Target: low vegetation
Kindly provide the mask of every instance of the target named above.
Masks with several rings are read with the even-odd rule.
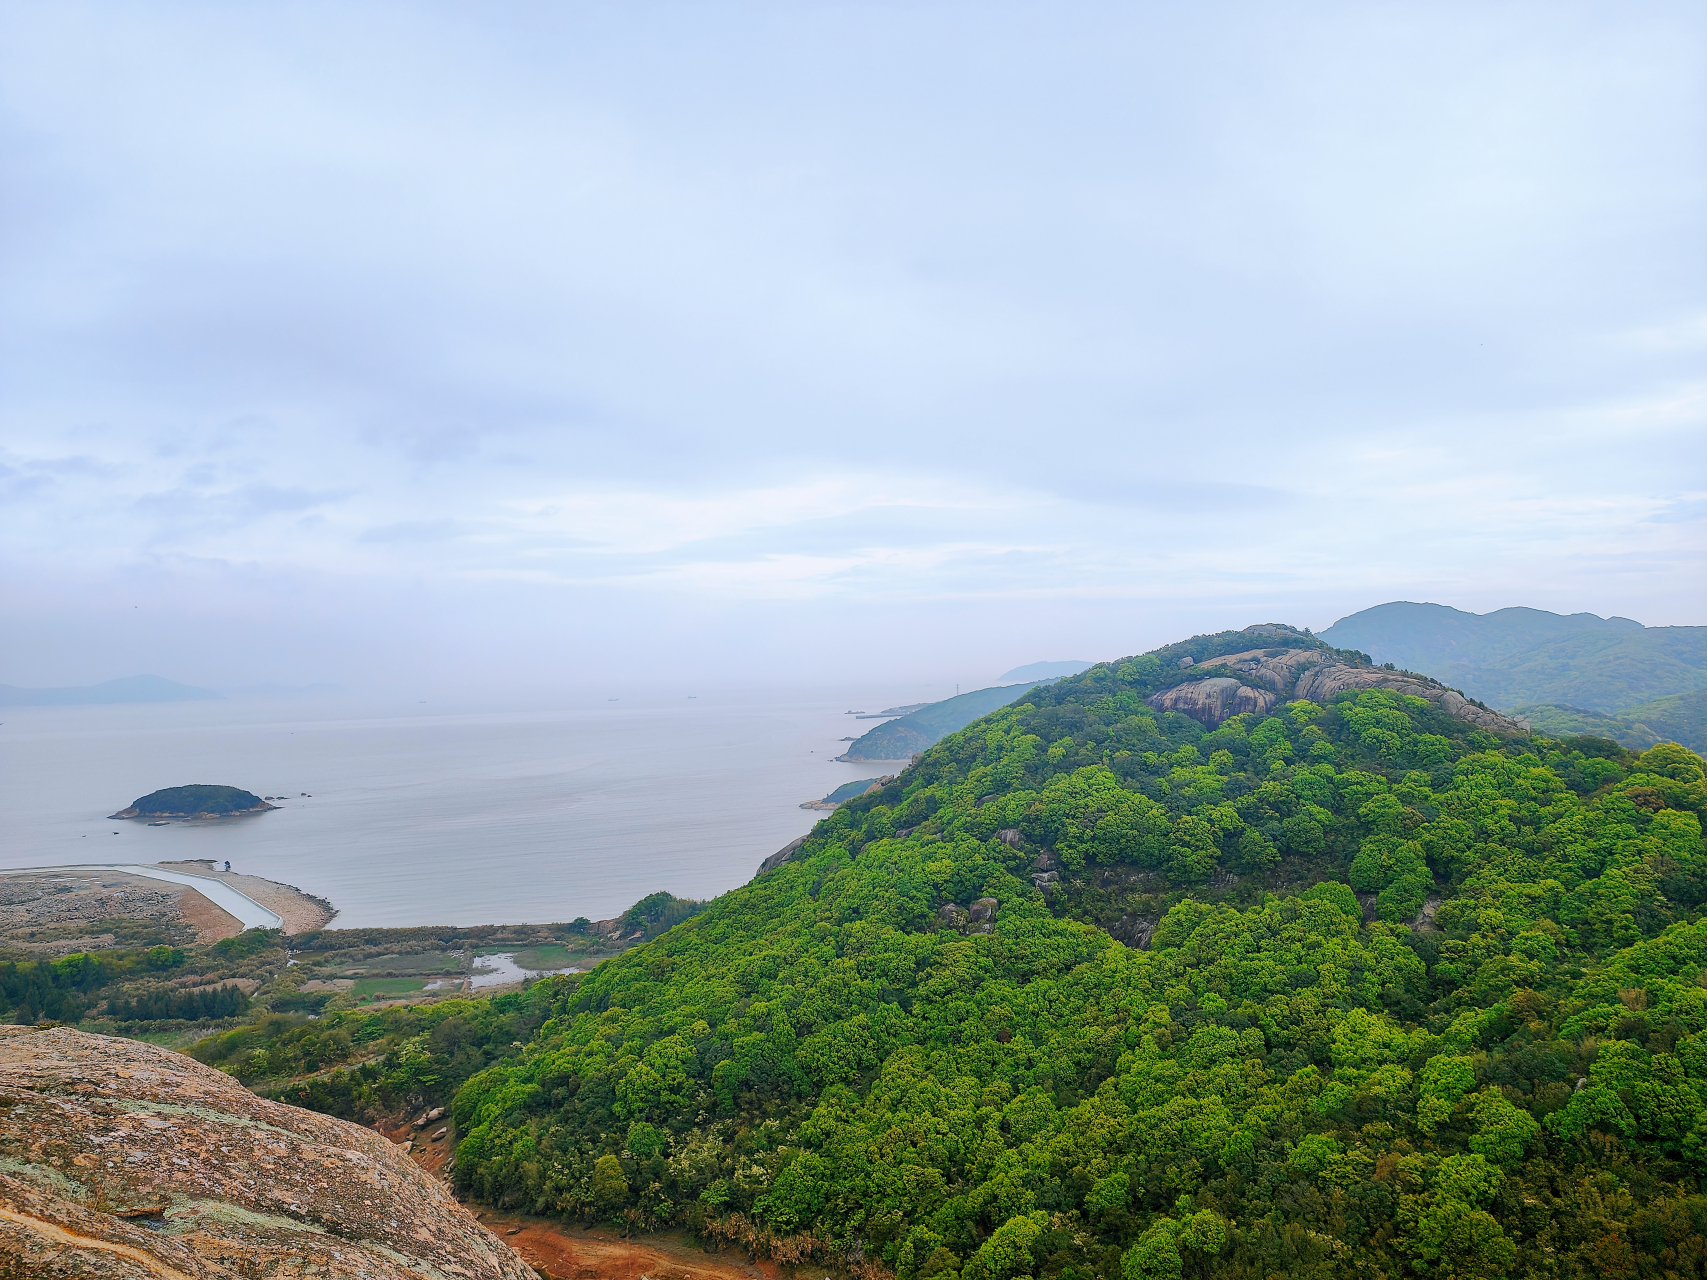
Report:
[[[487,999],[450,999],[370,1010],[340,1010],[312,1020],[299,1014],[271,1014],[200,1041],[188,1051],[199,1060],[226,1071],[260,1094],[346,1119],[364,1122],[412,1108],[448,1103],[466,1080],[486,1067],[515,1057],[543,1023],[552,1004],[574,980],[558,978],[533,984],[524,990]]]
[[[269,1052],[276,1039],[293,1045],[343,1027],[363,1062],[387,1054],[407,1021],[368,1024],[364,1017],[396,1018],[398,1002],[424,1009],[455,1005],[469,1024],[487,1027],[486,1000],[460,998],[457,988],[482,953],[513,952],[524,971],[592,966],[692,915],[700,906],[663,893],[650,895],[613,921],[546,925],[330,930],[287,936],[275,930],[249,930],[211,945],[173,945],[180,931],[149,921],[98,921],[101,930],[140,944],[75,953],[54,959],[0,950],[0,1020],[23,1024],[64,1023],[91,1032],[140,1038],[184,1048],[230,1069],[242,1053]],[[343,1116],[408,1094],[397,1081],[371,1072]],[[293,1072],[269,1073],[242,1066],[239,1077],[279,1093]],[[429,1075],[458,1083],[471,1071],[465,1054],[453,1071]],[[509,1040],[480,1045],[481,1065],[496,1060]],[[436,1084],[411,1079],[410,1087],[423,1097],[437,1099]],[[318,1051],[314,1073],[347,1060]],[[361,1033],[368,1025],[387,1027],[382,1034]],[[448,1015],[421,1012],[428,1023]],[[289,1049],[276,1062],[295,1062]]]

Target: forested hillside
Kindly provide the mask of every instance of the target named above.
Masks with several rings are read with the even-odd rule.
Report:
[[[962,728],[976,719],[1021,697],[1036,681],[977,690],[930,704],[910,714],[884,723],[871,730],[854,742],[841,759],[852,761],[877,760],[905,760],[931,746],[947,734]]]
[[[1398,601],[1378,605],[1344,617],[1320,634],[1329,643],[1369,652],[1378,659],[1419,671],[1472,678],[1481,668],[1498,667],[1549,643],[1584,635],[1628,639],[1647,629],[1632,619],[1583,613],[1564,615],[1527,607],[1509,607],[1478,615],[1440,604]]]
[[[1368,652],[1377,660],[1427,674],[1493,706],[1521,713],[1545,733],[1571,729],[1606,735],[1637,749],[1659,740],[1678,741],[1699,751],[1707,747],[1707,627],[1646,627],[1629,619],[1581,614],[1559,615],[1536,609],[1508,608],[1480,616],[1435,604],[1392,602],[1343,618],[1321,635],[1327,642]]]
[[[1043,688],[941,742],[891,783],[827,816],[793,859],[553,996],[548,1018],[517,1056],[474,1076],[456,1096],[457,1182],[480,1197],[538,1212],[648,1224],[678,1222],[777,1256],[892,1269],[904,1280],[1220,1276],[1702,1276],[1707,1269],[1707,860],[1699,821],[1707,802],[1701,759],[1672,744],[1635,755],[1604,739],[1495,738],[1415,698],[1373,688],[1206,727],[1144,702],[1183,674],[1178,661],[1248,648],[1249,634],[1199,638]]]
[[[1605,715],[1576,706],[1544,705],[1522,705],[1512,708],[1512,713],[1525,719],[1538,731],[1552,735],[1590,734],[1614,738],[1625,746],[1642,749],[1661,741],[1676,741],[1697,750],[1707,748],[1707,688],[1639,703]]]

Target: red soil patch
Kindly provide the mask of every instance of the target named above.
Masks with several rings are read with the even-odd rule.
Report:
[[[790,1270],[768,1261],[751,1262],[737,1246],[711,1254],[684,1232],[660,1232],[624,1239],[607,1228],[585,1228],[550,1219],[532,1219],[469,1204],[472,1214],[547,1280],[787,1280],[797,1274],[803,1280],[828,1279],[828,1270],[814,1272],[812,1264]],[[430,1135],[449,1125],[449,1115],[418,1130],[413,1128],[411,1115],[385,1117],[371,1126],[394,1143],[412,1142],[410,1157],[430,1175],[444,1180],[444,1168],[454,1154],[455,1132],[434,1143]]]
[[[750,1263],[738,1250],[709,1254],[683,1234],[656,1233],[625,1240],[605,1230],[586,1230],[551,1221],[533,1220],[483,1210],[475,1216],[548,1280],[778,1280],[784,1273],[772,1263]]]
[[[242,931],[242,923],[195,889],[185,886],[180,889],[178,896],[179,915],[197,931],[197,942],[205,944],[233,936]]]

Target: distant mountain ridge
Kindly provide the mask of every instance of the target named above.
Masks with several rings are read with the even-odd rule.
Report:
[[[1015,701],[1040,683],[1053,681],[1032,681],[974,691],[930,704],[913,713],[880,725],[856,740],[839,760],[862,761],[905,760],[992,711]]]
[[[1631,749],[1643,750],[1660,742],[1675,741],[1699,751],[1707,748],[1707,689],[1655,699],[1607,715],[1577,707],[1542,704],[1512,708],[1512,714],[1528,722],[1535,730],[1555,736],[1589,734],[1612,739]]]
[[[1060,660],[1056,661],[1041,661],[1014,668],[998,678],[998,685],[1054,678],[1062,678],[1079,674],[1093,666],[1093,662],[1080,660]]]
[[[0,706],[27,706],[149,703],[220,699],[222,695],[212,690],[183,684],[152,675],[139,675],[106,681],[95,685],[46,688],[34,688],[0,685]]]
[[[1436,604],[1394,601],[1346,617],[1320,634],[1330,645],[1367,652],[1373,659],[1426,674],[1489,704],[1521,714],[1538,728],[1575,726],[1574,732],[1594,732],[1637,748],[1670,738],[1699,751],[1707,747],[1707,709],[1695,695],[1707,689],[1707,627],[1646,627],[1631,619],[1582,613],[1565,616],[1531,608],[1505,608],[1482,616]]]

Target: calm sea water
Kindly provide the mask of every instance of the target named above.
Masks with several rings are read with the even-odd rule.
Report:
[[[608,918],[656,889],[702,899],[747,882],[765,857],[809,829],[822,814],[797,805],[881,769],[830,762],[842,738],[873,727],[843,714],[937,696],[929,691],[842,689],[794,698],[710,694],[649,704],[628,699],[549,711],[440,713],[430,706],[353,709],[325,704],[215,702],[135,706],[4,709],[0,729],[0,867],[211,858],[332,900],[341,926],[539,922]],[[228,784],[288,798],[276,812],[216,823],[154,827],[104,818],[154,789],[193,782]]]

